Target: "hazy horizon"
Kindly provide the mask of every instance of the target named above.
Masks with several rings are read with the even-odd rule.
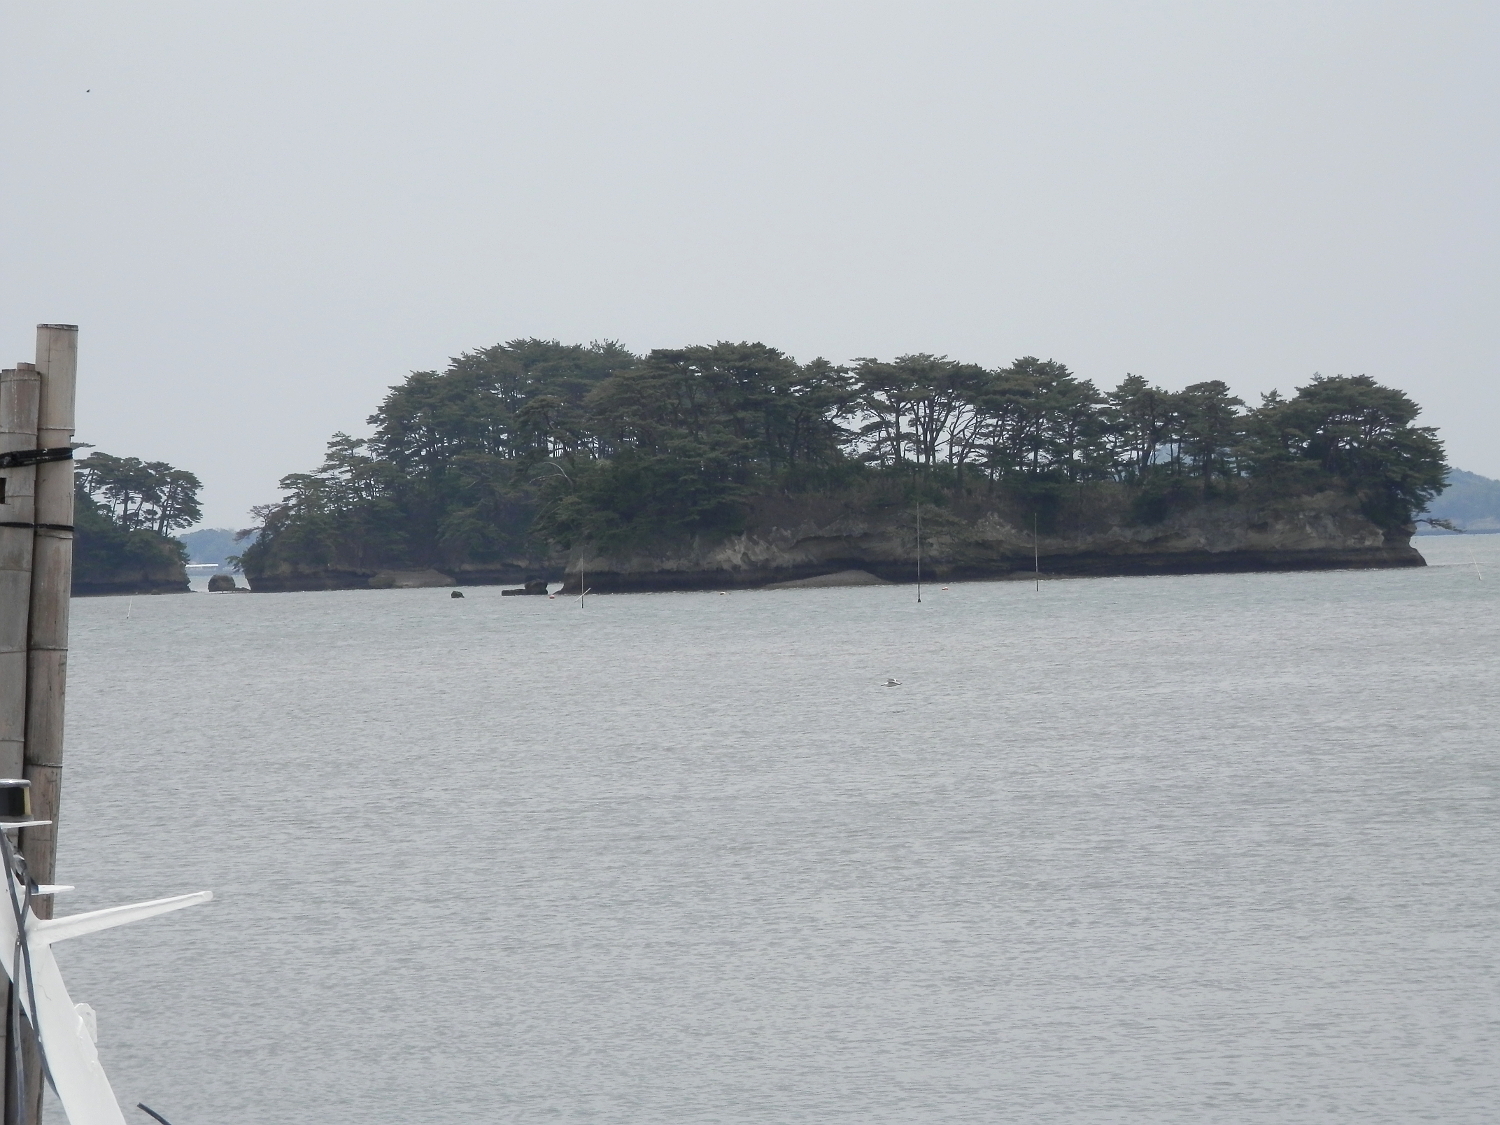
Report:
[[[12,53],[0,122],[9,158],[0,221],[3,362],[30,359],[36,322],[81,325],[79,438],[112,453],[168,461],[203,478],[204,526],[246,526],[249,505],[275,500],[278,477],[314,466],[335,429],[359,433],[387,387],[462,352],[521,336],[617,340],[636,351],[729,339],[762,340],[802,359],[930,351],[995,367],[1026,353],[1058,359],[1107,389],[1130,371],[1169,388],[1221,378],[1247,401],[1322,374],[1366,374],[1411,393],[1461,469],[1500,478],[1495,328],[1497,10],[1484,4],[1264,4],[1236,8],[1175,4],[639,4],[170,4],[135,9],[87,2],[37,7],[0,3]]]

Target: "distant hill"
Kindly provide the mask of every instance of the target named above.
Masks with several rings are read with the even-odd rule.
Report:
[[[1500,481],[1461,470],[1455,469],[1450,472],[1448,488],[1432,501],[1426,513],[1430,517],[1450,520],[1461,529],[1470,532],[1500,532]],[[1443,531],[1423,527],[1421,533],[1450,534]]]
[[[234,542],[235,530],[223,528],[202,529],[178,536],[178,540],[187,548],[190,563],[222,565],[228,556],[237,556],[253,541],[254,536],[238,543]]]

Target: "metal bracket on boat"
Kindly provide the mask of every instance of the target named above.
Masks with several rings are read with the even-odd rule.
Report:
[[[16,828],[52,823],[32,819],[28,779],[0,779],[0,856],[11,908],[0,910],[0,967],[11,982],[11,1051],[20,1052],[21,1014],[25,1013],[38,1038],[44,1071],[62,1103],[70,1125],[127,1125],[97,1056],[92,1008],[72,1002],[51,949],[54,943],[212,900],[212,892],[206,891],[52,919],[39,919],[31,910],[31,900],[38,895],[51,895],[72,888],[61,885],[38,886],[30,881],[23,855],[17,853],[8,832]],[[14,1090],[18,1104],[24,1104],[25,1087],[18,1082]],[[17,1054],[12,1073],[23,1073]]]
[[[42,921],[28,914],[21,938],[31,966],[28,974],[23,963],[17,998],[38,1033],[46,1068],[71,1125],[126,1125],[102,1066],[85,1016],[69,996],[51,949],[56,942],[154,916],[212,900],[212,893],[206,891]],[[12,910],[0,911],[0,949],[16,941],[18,934]],[[0,956],[0,965],[6,976],[15,975],[11,957]],[[14,894],[24,893],[13,872],[9,875]]]

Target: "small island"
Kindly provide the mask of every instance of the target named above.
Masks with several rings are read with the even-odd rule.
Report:
[[[1415,424],[1420,408],[1404,393],[1363,376],[1315,376],[1287,398],[1274,392],[1250,408],[1216,379],[1170,393],[1133,374],[1106,392],[1054,360],[1025,357],[997,370],[925,353],[837,365],[821,358],[802,363],[764,343],[723,343],[634,354],[612,342],[584,346],[525,338],[460,355],[445,370],[414,372],[370,416],[371,438],[335,434],[318,469],[282,478],[283,500],[256,509],[258,538],[242,554],[245,573],[258,591],[370,587],[391,572],[431,571],[459,583],[516,585],[544,578],[603,591],[753,588],[855,570],[891,582],[927,577],[943,581],[1043,575],[1109,575],[1424,565],[1410,541],[1418,519],[1449,473],[1435,430]]]
[[[195,475],[162,462],[148,462],[135,457],[120,457],[97,451],[76,463],[72,596],[188,593],[187,551],[170,533],[193,525],[201,518],[198,497],[201,486]]]

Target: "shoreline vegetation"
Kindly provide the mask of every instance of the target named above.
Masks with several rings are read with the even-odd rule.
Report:
[[[1410,543],[1416,522],[1448,478],[1441,442],[1408,395],[1363,376],[1315,376],[1288,398],[1274,392],[1250,408],[1219,381],[1202,381],[1174,394],[1133,375],[1105,392],[1056,361],[1025,357],[996,370],[928,354],[802,363],[763,343],[725,343],[633,354],[613,342],[579,345],[520,339],[463,354],[442,371],[418,371],[392,389],[370,419],[371,438],[335,434],[318,469],[282,478],[282,500],[255,508],[254,539],[237,559],[256,591],[362,588],[391,584],[390,575],[426,573],[460,584],[512,584],[545,578],[576,592],[581,568],[591,590],[749,588],[857,569],[891,582],[915,579],[920,515],[922,574],[938,581],[1044,574],[1120,574],[1424,565]]]

